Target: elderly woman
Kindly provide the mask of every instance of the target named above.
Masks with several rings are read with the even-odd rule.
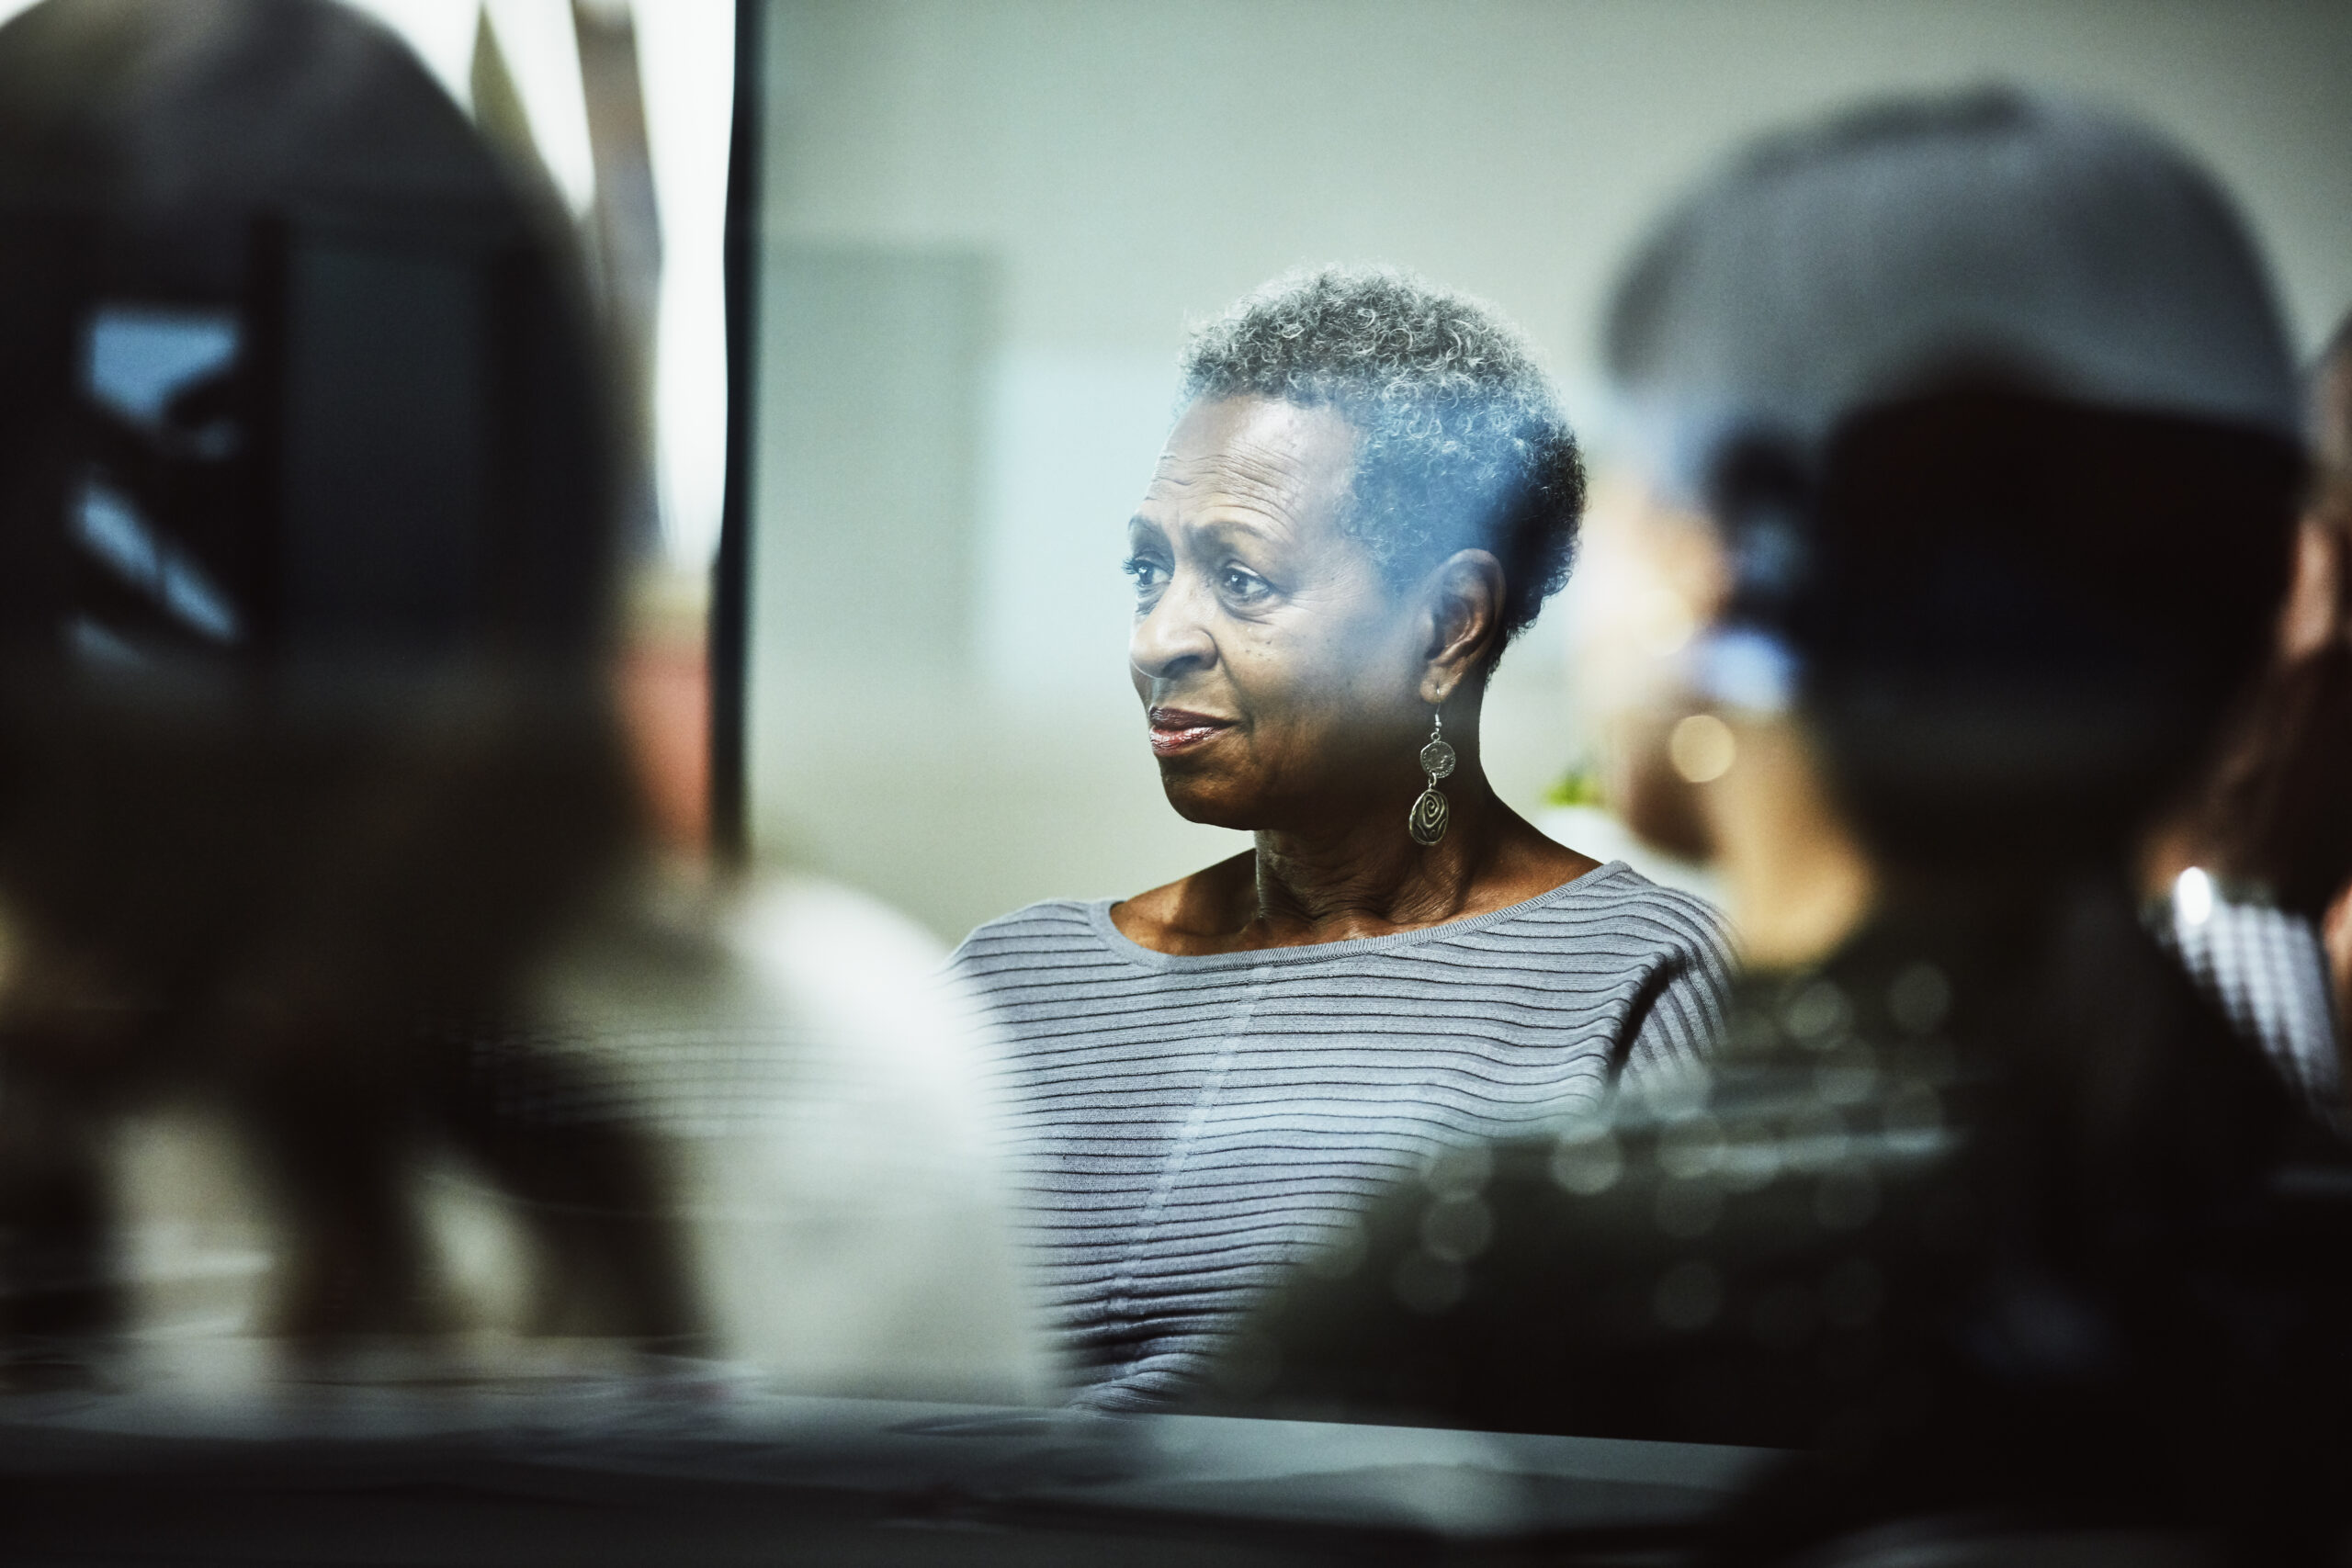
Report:
[[[1363,1198],[1454,1145],[1542,1125],[1595,1103],[1616,1076],[1690,1061],[1709,1037],[1724,965],[1714,918],[1702,903],[1552,842],[1498,798],[1480,768],[1480,702],[1498,657],[1566,577],[1585,490],[1578,451],[1521,336],[1489,309],[1393,271],[1330,269],[1277,279],[1197,335],[1185,366],[1183,409],[1127,536],[1136,603],[1129,666],[1170,803],[1186,818],[1252,831],[1254,850],[1125,901],[1041,903],[979,928],[956,964],[991,1002],[1011,1042],[1006,1097],[1026,1115],[1035,1229],[1090,1404],[1143,1407],[1182,1394],[1256,1290],[1288,1261],[1346,1235]]]

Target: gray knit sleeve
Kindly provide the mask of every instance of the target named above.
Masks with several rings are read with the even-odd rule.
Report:
[[[1660,889],[1665,896],[1644,915],[1657,923],[1666,940],[1664,955],[1647,979],[1645,994],[1628,1020],[1628,1036],[1621,1068],[1621,1077],[1633,1082],[1653,1075],[1690,1070],[1713,1054],[1721,1032],[1734,962],[1723,918],[1713,907],[1690,895]]]

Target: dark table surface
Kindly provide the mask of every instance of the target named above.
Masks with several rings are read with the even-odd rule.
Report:
[[[1340,1562],[1673,1562],[1697,1522],[1770,1458],[1755,1450],[1571,1438],[1181,1416],[1107,1417],[1021,1409],[789,1396],[718,1384],[617,1379],[529,1388],[310,1388],[232,1404],[139,1395],[64,1393],[0,1398],[0,1562],[16,1562],[516,1563],[1271,1563]]]

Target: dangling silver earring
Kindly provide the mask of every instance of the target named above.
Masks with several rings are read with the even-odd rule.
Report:
[[[1413,804],[1408,818],[1408,831],[1415,841],[1425,847],[1433,846],[1444,837],[1450,822],[1450,803],[1435,786],[1455,770],[1456,759],[1454,750],[1442,739],[1442,711],[1435,716],[1431,736],[1419,753],[1420,767],[1428,773],[1429,784]]]

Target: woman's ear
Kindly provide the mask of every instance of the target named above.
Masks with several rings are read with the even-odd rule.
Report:
[[[1506,580],[1500,561],[1491,551],[1472,549],[1456,552],[1435,569],[1428,581],[1430,633],[1425,657],[1420,694],[1424,701],[1438,705],[1492,660],[1502,638]]]

